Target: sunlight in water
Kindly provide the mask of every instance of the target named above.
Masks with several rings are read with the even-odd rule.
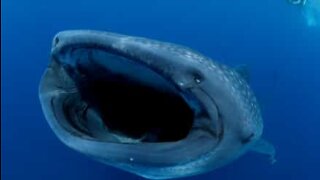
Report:
[[[310,26],[319,26],[320,22],[320,0],[308,0],[310,1],[306,2],[304,9],[304,15],[306,19],[307,25]]]
[[[320,0],[288,0],[288,2],[292,4],[297,6],[301,6],[303,15],[306,20],[307,25],[311,27],[314,27],[319,26],[320,22]]]

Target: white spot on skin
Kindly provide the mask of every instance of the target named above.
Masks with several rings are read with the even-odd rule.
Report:
[[[231,86],[232,93],[236,93],[234,92],[236,91],[234,86]]]
[[[216,66],[212,64],[210,65],[209,66],[210,71],[211,70],[215,70],[216,68]]]
[[[229,82],[229,79],[225,76],[224,75],[224,80],[227,82]]]
[[[188,51],[183,52],[187,55],[185,56],[191,57],[192,55],[193,54]]]
[[[201,81],[200,79],[196,78],[195,81],[198,85]]]
[[[243,82],[240,78],[239,81],[239,82],[241,86],[243,86]]]

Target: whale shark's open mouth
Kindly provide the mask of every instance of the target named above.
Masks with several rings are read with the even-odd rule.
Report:
[[[110,53],[103,49],[87,47],[71,47],[63,50],[63,53],[58,56],[53,56],[53,60],[56,61],[55,69],[59,69],[59,73],[55,75],[65,86],[59,87],[69,94],[63,99],[62,114],[64,121],[60,121],[61,125],[69,131],[74,131],[75,133],[110,142],[129,143],[154,142],[170,142],[182,140],[187,137],[192,130],[200,127],[198,122],[196,128],[194,121],[197,114],[205,115],[204,110],[198,102],[194,99],[191,103],[186,100],[186,94],[176,87],[176,85],[145,65],[131,59],[115,54]],[[202,122],[204,128],[209,122]]]

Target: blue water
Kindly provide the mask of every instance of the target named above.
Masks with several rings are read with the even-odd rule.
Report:
[[[2,92],[1,153],[1,177],[5,180],[58,180],[74,179],[81,180],[131,179],[143,179],[136,176],[96,162],[66,147],[54,135],[43,116],[38,98],[38,86],[40,78],[49,61],[49,55],[52,37],[59,31],[70,29],[90,29],[110,31],[131,35],[142,36],[182,44],[197,50],[210,57],[231,66],[239,64],[247,64],[251,73],[251,85],[261,104],[265,124],[264,137],[274,144],[277,150],[277,163],[271,165],[265,156],[249,153],[229,165],[206,174],[185,179],[195,180],[200,179],[233,180],[238,179],[255,180],[320,179],[320,73],[320,27],[308,27],[300,8],[290,5],[284,0],[247,1],[189,0],[114,0],[104,1],[92,0],[88,1],[82,0],[73,1],[61,0],[50,1],[40,0],[2,0],[1,62],[2,78],[1,88]]]

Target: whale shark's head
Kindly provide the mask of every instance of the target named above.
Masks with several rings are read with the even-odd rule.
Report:
[[[235,71],[223,65],[217,63],[188,48],[168,43],[148,39],[103,32],[93,31],[75,30],[58,33],[53,40],[51,55],[51,62],[40,83],[40,97],[44,113],[51,127],[62,142],[74,149],[105,163],[137,174],[149,178],[160,179],[187,176],[202,173],[223,165],[238,157],[259,138],[262,132],[262,121],[258,105],[246,81]]]

